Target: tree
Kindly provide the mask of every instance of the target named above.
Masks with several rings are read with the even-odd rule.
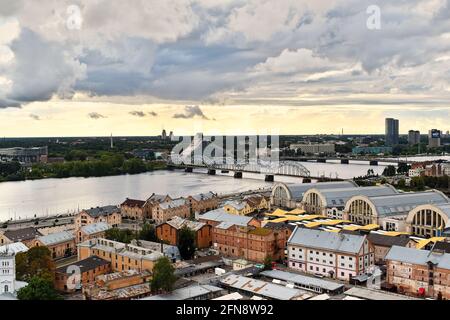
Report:
[[[116,241],[128,244],[129,243],[133,240],[136,239],[136,235],[132,230],[128,229],[120,230],[122,229],[115,228],[111,228],[105,232],[105,238],[111,240]]]
[[[33,276],[29,282],[28,285],[18,290],[17,296],[19,300],[60,300],[63,298],[55,291],[52,281],[37,276]]]
[[[412,167],[410,166],[405,162],[401,162],[398,164],[397,173],[401,174],[405,174],[409,172],[409,169]]]
[[[195,236],[196,236],[195,232],[190,229],[186,226],[184,226],[180,229],[178,243],[178,247],[180,251],[180,254],[183,259],[188,260],[192,258],[194,254],[196,249],[195,242]]]
[[[155,264],[153,270],[153,277],[151,281],[151,288],[152,292],[157,292],[161,291],[166,292],[170,292],[172,291],[177,278],[174,274],[174,268],[170,261],[167,257],[160,257]]]
[[[400,189],[404,189],[406,187],[406,183],[405,179],[400,179],[398,182],[397,187]]]
[[[145,223],[143,226],[141,231],[140,232],[138,237],[140,240],[153,241],[153,242],[158,241],[156,234],[155,227],[152,225],[148,223]]]
[[[53,282],[54,278],[54,273],[55,265],[52,258],[50,250],[46,247],[34,247],[23,253],[18,253],[16,256],[16,275],[18,280],[24,281],[28,281],[36,276],[45,280]]]
[[[410,186],[411,188],[416,190],[421,191],[425,189],[425,182],[423,177],[414,177],[411,179]]]
[[[271,270],[272,268],[272,264],[273,260],[271,256],[269,255],[267,255],[264,260],[264,270]]]
[[[384,169],[383,174],[385,176],[395,176],[396,174],[396,170],[395,166],[389,165]]]

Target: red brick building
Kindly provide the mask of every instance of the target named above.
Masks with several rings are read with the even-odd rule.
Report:
[[[393,246],[385,258],[387,265],[387,273],[386,282],[391,286],[395,287],[399,293],[415,296],[432,297],[437,298],[450,299],[450,255],[438,250],[432,251]]]
[[[166,241],[170,244],[176,246],[178,243],[179,232],[183,227],[187,227],[196,233],[196,244],[197,248],[209,248],[212,244],[212,227],[205,223],[192,221],[178,217],[175,217],[161,224],[156,227],[156,234],[158,239]]]

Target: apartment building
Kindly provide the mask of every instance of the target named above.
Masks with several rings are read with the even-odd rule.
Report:
[[[100,275],[109,273],[111,271],[111,267],[110,262],[95,256],[92,256],[87,258],[73,263],[69,266],[65,266],[57,268],[55,274],[55,289],[61,292],[69,293],[74,292],[81,289],[84,285],[89,284],[94,282],[96,277]],[[80,272],[80,278],[78,279],[73,276],[73,268],[78,268]]]
[[[76,251],[75,237],[72,232],[63,231],[61,232],[55,233],[40,237],[36,238],[33,242],[29,244],[29,247],[46,246],[51,252],[53,259],[58,259],[66,257],[73,255]]]
[[[245,201],[229,201],[224,204],[223,209],[228,213],[236,215],[247,215],[253,213],[255,209],[250,204]]]
[[[207,192],[209,193],[203,193],[187,197],[186,200],[188,203],[192,214],[193,213],[203,213],[218,208],[219,202],[219,200],[218,195],[212,192]]]
[[[367,237],[374,247],[375,260],[375,264],[381,265],[385,265],[385,258],[390,249],[394,246],[398,246],[411,248],[415,248],[416,242],[406,235],[393,236],[370,232]]]
[[[83,226],[95,223],[104,222],[113,227],[117,227],[122,221],[122,217],[121,215],[120,208],[116,206],[110,205],[108,206],[98,207],[84,210],[79,213],[75,218],[75,228],[79,229]]]
[[[168,202],[169,202],[173,200],[169,195],[165,195],[157,194],[153,193],[145,202],[144,206],[145,214],[146,214],[145,218],[152,219],[153,209],[155,207],[161,203]]]
[[[95,223],[84,226],[77,230],[76,231],[76,242],[78,243],[83,242],[90,239],[99,238],[104,238],[107,230],[111,229],[111,226],[104,222],[98,222],[100,223]]]
[[[78,244],[78,260],[82,260],[92,256],[97,256],[111,263],[111,270],[115,272],[119,271],[136,270],[141,272],[145,270],[150,271],[152,270],[154,265],[158,259],[164,256],[161,252],[133,245],[118,242],[101,238],[95,238]]]
[[[99,275],[95,277],[95,281],[84,286],[83,285],[82,293],[85,300],[127,300],[143,298],[151,294],[151,289],[150,284],[151,274],[147,271],[140,272],[136,270],[128,270],[124,271]]]
[[[387,268],[387,276],[386,280],[389,285],[395,286],[398,292],[409,295],[416,296],[450,299],[450,254],[437,250],[433,251],[393,246],[386,256]]]
[[[171,219],[157,226],[156,227],[156,234],[159,239],[165,241],[174,246],[178,245],[179,232],[183,227],[187,227],[195,233],[196,244],[197,248],[209,248],[212,244],[212,235],[211,226],[205,223],[200,222],[192,221],[176,216]]]
[[[290,235],[290,230],[285,226],[281,224],[273,227],[261,227],[260,222],[254,218],[230,214],[222,209],[219,209],[209,212],[199,217],[200,220],[212,226],[212,240],[213,248],[217,250],[224,256],[234,258],[243,258],[247,260],[258,262],[263,262],[268,255],[275,260],[282,260],[284,257],[284,252],[287,240]]]
[[[172,200],[167,202],[163,202],[158,204],[153,207],[152,212],[152,218],[156,224],[164,223],[165,222],[173,217],[177,216],[183,218],[189,218],[191,215],[191,211],[188,202],[183,197],[178,199]]]
[[[373,267],[375,258],[374,255],[374,248],[365,235],[359,235],[338,233],[297,227],[292,234],[287,243],[288,259],[288,266],[293,269],[341,280],[348,281],[352,278],[367,273]]]
[[[148,207],[145,206],[146,202],[146,201],[127,198],[124,202],[120,204],[120,211],[123,219],[124,218],[135,220],[143,220],[148,217]]]
[[[12,243],[21,242],[27,245],[31,243],[38,237],[43,235],[37,229],[32,227],[27,227],[29,228],[25,228],[14,230],[7,230],[3,233],[0,233],[0,245],[10,244]]]

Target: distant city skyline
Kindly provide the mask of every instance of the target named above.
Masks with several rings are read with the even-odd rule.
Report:
[[[450,115],[450,34],[447,30],[449,6],[445,0],[414,0],[393,4],[387,0],[378,1],[381,17],[381,27],[375,31],[367,27],[367,8],[373,4],[371,0],[327,1],[282,0],[278,1],[213,1],[207,0],[177,1],[135,0],[109,3],[106,12],[103,1],[76,0],[77,13],[68,14],[69,1],[19,1],[0,1],[0,136],[107,136],[111,131],[118,135],[159,135],[162,126],[183,135],[202,131],[206,134],[253,134],[265,130],[286,134],[340,133],[357,134],[372,133],[383,134],[385,117],[400,119],[400,133],[405,134],[412,128],[425,132],[434,127],[447,132]]]

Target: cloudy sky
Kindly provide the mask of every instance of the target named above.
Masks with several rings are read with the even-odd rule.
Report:
[[[267,131],[285,134],[324,133],[378,133],[384,132],[384,117],[400,117],[400,130],[437,128],[450,131],[450,0],[313,0],[128,0],[0,0],[0,136],[76,136],[99,135],[158,135],[163,127],[178,134],[190,134],[200,131],[213,134],[256,133]],[[375,4],[380,10],[379,29],[374,11],[366,10]]]

